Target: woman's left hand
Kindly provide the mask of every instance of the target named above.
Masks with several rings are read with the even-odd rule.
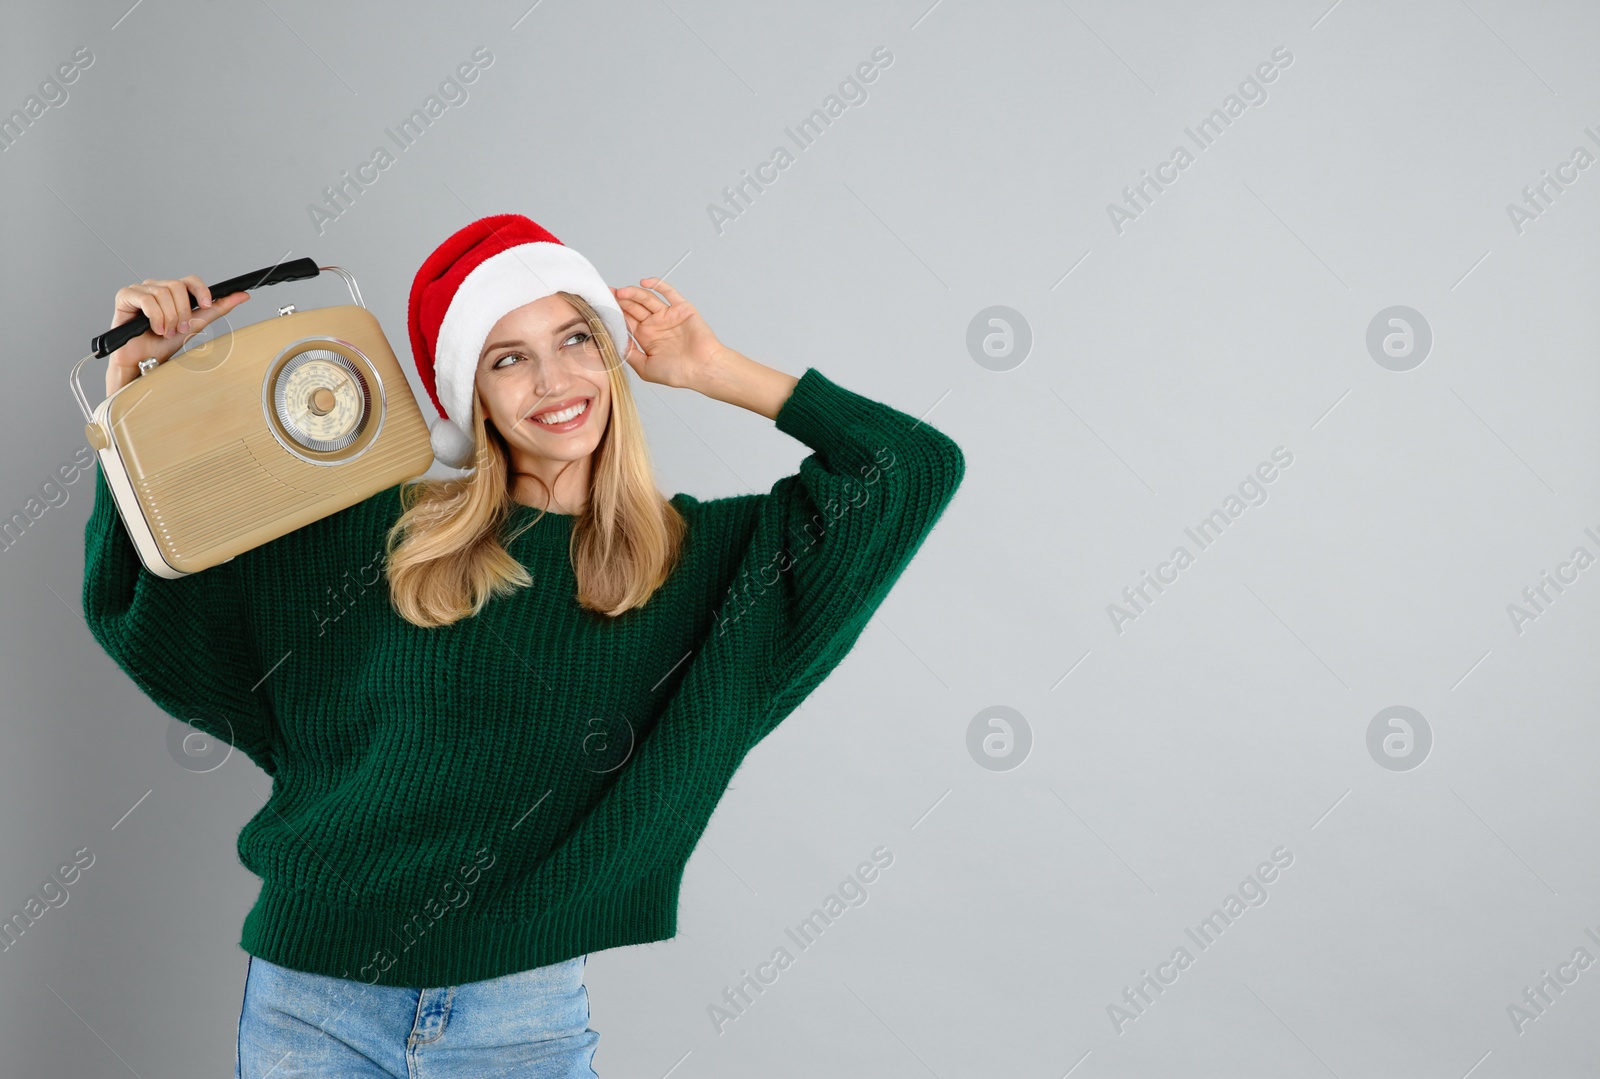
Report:
[[[639,347],[630,342],[624,358],[645,381],[677,388],[692,388],[704,381],[724,347],[696,309],[669,284],[659,278],[644,278],[640,283],[644,287],[626,286],[612,290],[624,314],[628,328]],[[651,292],[652,288],[661,293],[665,300]]]

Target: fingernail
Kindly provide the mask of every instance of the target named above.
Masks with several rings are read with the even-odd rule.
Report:
[[[178,329],[179,332],[186,332],[189,327],[189,321],[184,321],[179,324]]]

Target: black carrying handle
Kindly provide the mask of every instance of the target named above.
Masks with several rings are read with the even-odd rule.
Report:
[[[209,290],[213,301],[230,294],[275,284],[318,276],[320,269],[313,259],[306,257],[234,277],[210,286]],[[99,358],[106,357],[128,342],[150,329],[149,317],[141,311],[133,318],[91,339],[92,356]],[[192,309],[201,310],[199,302],[191,292],[189,298]]]

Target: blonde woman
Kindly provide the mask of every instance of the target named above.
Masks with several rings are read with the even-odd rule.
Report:
[[[102,474],[86,532],[85,614],[97,640],[160,708],[241,750],[274,779],[267,803],[239,832],[238,857],[263,883],[239,940],[248,957],[236,1076],[591,1075],[596,1042],[582,973],[588,952],[674,937],[682,869],[741,759],[838,665],[952,498],[965,469],[957,444],[925,422],[841,387],[812,367],[796,379],[721,344],[695,308],[661,279],[612,290],[587,260],[523,215],[505,214],[474,221],[440,245],[417,273],[409,303],[410,340],[422,382],[441,418],[432,426],[436,455],[467,470],[464,478],[405,482],[208,570],[172,581],[147,573],[121,523]],[[703,500],[657,492],[627,369],[646,382],[692,390],[765,416],[813,452],[767,492]],[[195,332],[248,297],[212,298],[194,276],[121,289],[113,326],[144,312],[152,329],[110,357],[108,394],[137,376],[140,358],[167,359]]]

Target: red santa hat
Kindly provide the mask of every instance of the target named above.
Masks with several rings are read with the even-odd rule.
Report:
[[[629,338],[623,313],[608,285],[589,261],[530,219],[520,214],[501,214],[478,219],[450,236],[428,257],[416,275],[409,296],[408,319],[412,349],[422,382],[442,418],[429,425],[436,458],[454,468],[471,466],[473,445],[470,425],[479,352],[496,322],[508,312],[561,290],[579,295],[595,309],[620,352],[626,351]]]

